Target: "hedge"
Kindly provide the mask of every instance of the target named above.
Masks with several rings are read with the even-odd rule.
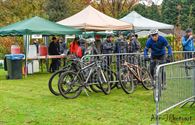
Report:
[[[138,39],[141,45],[141,49],[143,50],[145,48],[146,42],[148,38],[149,37],[142,37],[138,38]],[[174,43],[173,45],[174,41],[174,36],[173,35],[169,35],[165,37],[168,41],[172,48],[174,48]]]

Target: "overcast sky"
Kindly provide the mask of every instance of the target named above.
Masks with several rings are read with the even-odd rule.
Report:
[[[161,4],[163,0],[152,0],[158,5],[160,5]]]

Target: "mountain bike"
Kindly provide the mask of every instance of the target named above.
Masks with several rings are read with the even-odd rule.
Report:
[[[77,71],[79,70],[75,68],[79,66],[75,66],[78,65],[79,59],[75,57],[74,58],[68,59],[66,64],[67,64],[66,66],[59,70],[53,73],[50,78],[48,82],[48,86],[51,93],[57,96],[61,95],[60,94],[60,92],[58,90],[58,82],[59,78],[61,75],[63,73],[70,70]]]
[[[88,96],[86,89],[91,85],[97,84],[104,94],[108,95],[109,94],[111,89],[108,77],[104,72],[101,66],[102,60],[95,60],[94,62],[82,68],[77,72],[73,71],[68,71],[62,74],[59,79],[58,84],[58,88],[61,95],[66,98],[71,99],[78,97],[81,93],[83,89],[84,90]],[[97,83],[92,83],[91,84],[90,79],[92,76],[96,76]]]
[[[125,93],[129,94],[133,92],[136,84],[135,85],[135,80],[137,80],[137,84],[140,83],[141,83],[146,90],[148,90],[153,89],[152,78],[151,74],[150,74],[146,68],[138,66],[139,65],[128,63],[126,60],[122,65],[121,69],[119,82],[120,82],[121,86]]]

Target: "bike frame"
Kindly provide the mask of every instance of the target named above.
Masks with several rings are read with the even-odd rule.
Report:
[[[100,65],[99,66],[97,62],[94,62],[80,69],[77,74],[77,77],[80,76],[82,81],[83,81],[83,85],[86,86],[91,84],[88,84],[89,82],[90,77],[92,76],[93,72],[97,70],[98,71],[100,71],[97,73],[101,73],[99,74],[103,76],[103,80],[107,82],[107,81],[104,74],[102,69]],[[83,72],[87,69],[91,69],[90,70],[88,74],[86,78]],[[100,81],[102,84],[101,78]]]
[[[127,62],[126,61],[123,65],[127,66],[129,70],[133,75],[135,78],[136,76],[136,79],[140,82],[142,82],[141,75],[140,70],[141,72],[141,68],[137,65],[131,64]]]

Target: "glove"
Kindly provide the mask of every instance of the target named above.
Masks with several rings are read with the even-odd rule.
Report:
[[[173,60],[173,56],[172,55],[168,55],[166,61],[168,63],[172,62]]]
[[[144,57],[145,62],[146,61],[150,61],[150,59],[147,55],[146,57]]]

